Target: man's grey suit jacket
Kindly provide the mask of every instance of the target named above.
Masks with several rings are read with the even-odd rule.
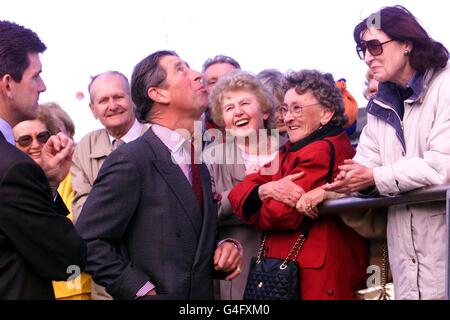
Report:
[[[201,175],[204,198],[204,210],[203,214],[190,184],[177,164],[173,163],[168,149],[150,128],[142,137],[119,148],[107,158],[99,173],[92,190],[83,208],[76,226],[88,246],[88,259],[87,272],[91,274],[96,282],[105,286],[107,291],[116,299],[133,299],[140,288],[148,281],[155,285],[160,299],[213,299],[213,255],[216,243],[216,207],[212,197],[209,174],[205,165],[201,165]]]

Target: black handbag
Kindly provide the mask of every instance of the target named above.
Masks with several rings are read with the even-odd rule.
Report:
[[[306,239],[306,234],[313,221],[309,220],[303,232],[301,232],[294,245],[285,259],[275,258],[269,258],[265,257],[265,244],[267,233],[264,234],[257,256],[252,258],[243,300],[297,300],[300,298],[299,277],[299,269],[297,259],[298,255],[303,244]]]

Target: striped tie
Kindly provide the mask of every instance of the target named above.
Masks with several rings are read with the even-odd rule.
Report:
[[[113,139],[112,148],[113,151],[117,149],[122,145],[126,143],[121,139],[115,139],[114,141]]]

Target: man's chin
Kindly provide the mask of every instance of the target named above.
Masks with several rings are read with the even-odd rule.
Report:
[[[208,104],[204,104],[206,105],[200,107],[199,109],[201,110],[201,114],[203,114],[208,108]]]
[[[29,111],[30,112],[24,113],[22,113],[20,118],[17,122],[16,124],[21,122],[24,121],[34,120],[37,119],[38,115],[38,111],[37,108],[34,108]]]
[[[206,107],[201,107],[197,109],[193,114],[193,115],[196,120],[200,120],[205,111],[209,108]]]

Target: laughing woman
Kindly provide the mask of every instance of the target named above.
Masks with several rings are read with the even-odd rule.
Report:
[[[266,233],[266,257],[286,259],[302,229],[309,225],[309,232],[297,258],[300,269],[299,279],[300,299],[356,299],[355,291],[365,285],[365,272],[367,264],[367,253],[364,240],[342,222],[338,215],[319,216],[311,226],[311,219],[297,211],[295,207],[266,194],[267,187],[289,175],[303,172],[304,176],[295,180],[295,184],[306,192],[322,185],[338,174],[338,165],[355,153],[343,128],[346,121],[342,96],[331,75],[312,70],[304,70],[288,75],[289,88],[285,96],[282,111],[288,132],[289,140],[274,161],[278,170],[274,174],[264,175],[260,172],[248,175],[230,191],[228,198],[235,213],[245,222]],[[299,200],[286,192],[285,198],[295,201]],[[314,210],[313,205],[309,203],[309,210]]]
[[[222,237],[231,237],[239,240],[243,246],[244,252],[241,276],[232,281],[220,281],[220,299],[242,299],[245,286],[251,257],[256,254],[261,238],[260,234],[233,215],[228,199],[228,194],[235,184],[243,180],[246,175],[259,171],[261,167],[275,158],[278,150],[278,135],[270,130],[274,126],[273,115],[274,101],[273,97],[256,77],[246,72],[239,71],[222,77],[213,89],[210,99],[213,121],[226,129],[227,136],[224,144],[212,145],[205,153],[204,159],[210,171],[213,187],[217,196],[218,206],[219,232]],[[300,196],[300,189],[293,183],[288,181],[283,186],[279,185],[279,188],[286,187],[293,195]],[[282,195],[276,190],[272,190],[273,196]]]

